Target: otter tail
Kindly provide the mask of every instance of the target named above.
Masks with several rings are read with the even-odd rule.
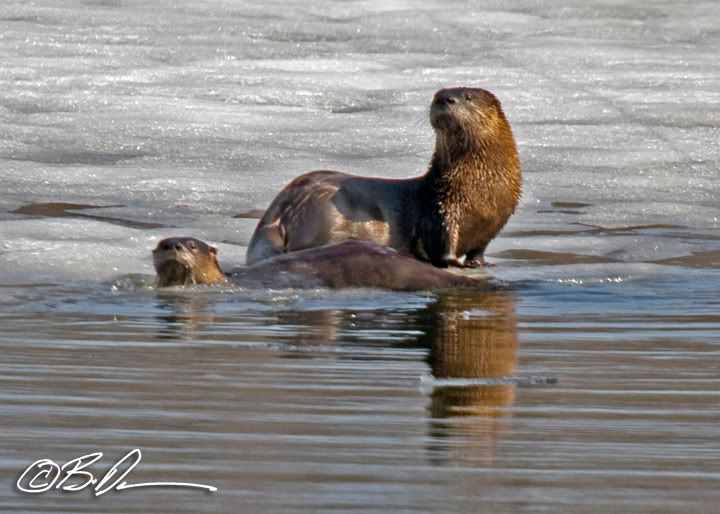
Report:
[[[249,244],[246,257],[246,265],[252,265],[263,260],[285,253],[285,240],[282,228],[280,226],[280,219],[271,224],[263,224],[261,219],[260,225],[256,229]]]

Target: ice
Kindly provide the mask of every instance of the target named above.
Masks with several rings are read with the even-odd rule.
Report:
[[[124,273],[153,273],[151,261],[147,259],[152,242],[147,234],[127,228],[100,222],[73,220],[41,220],[4,222],[1,252],[3,263],[3,283],[27,283],[27,276],[50,282],[59,280],[76,281],[99,281]]]
[[[152,264],[151,251],[161,238],[186,235],[189,229],[168,228],[157,230],[139,230],[104,222],[69,219],[35,219],[3,222],[3,240],[0,246],[0,257],[3,263],[2,283],[25,283],[29,280],[98,282],[106,281],[118,276],[136,273],[154,275]],[[214,240],[212,236],[215,232],[196,225],[191,232],[217,247],[223,262],[229,269],[244,262],[245,248],[234,244],[229,244]]]
[[[193,235],[220,245],[221,261],[240,263],[255,220],[232,218],[233,214],[264,206],[287,181],[305,170],[327,168],[377,176],[402,177],[423,173],[432,152],[433,136],[426,117],[432,92],[442,86],[475,85],[490,88],[500,97],[518,140],[525,180],[522,204],[503,234],[489,248],[490,255],[526,255],[526,267],[499,256],[495,273],[516,279],[626,276],[615,268],[637,268],[649,275],[666,273],[657,260],[718,250],[720,233],[719,127],[720,121],[719,12],[714,2],[674,2],[659,0],[642,5],[612,0],[460,4],[429,0],[418,2],[272,2],[208,1],[144,2],[133,0],[61,0],[46,3],[6,2],[0,6],[0,263],[2,281],[101,280],[127,273],[152,273],[149,251],[162,236]],[[11,213],[23,205],[43,202],[69,202],[103,207],[78,213],[113,218],[105,221],[86,217],[43,218]],[[594,256],[598,262],[579,265],[550,265],[530,257],[549,253]],[[155,228],[133,228],[121,220],[161,224]],[[588,204],[569,208],[553,205]]]

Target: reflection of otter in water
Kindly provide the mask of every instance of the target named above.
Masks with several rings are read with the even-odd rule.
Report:
[[[217,250],[196,238],[176,237],[160,241],[153,252],[154,265],[157,273],[156,286],[161,287],[194,284],[218,284],[230,281],[244,285],[299,287],[324,286],[334,288],[361,287],[376,287],[397,290],[423,290],[458,287],[491,288],[488,282],[458,275],[439,269],[400,254],[394,250],[371,242],[352,240],[275,257],[226,276],[222,271],[216,258]]]
[[[438,316],[429,331],[430,347],[429,361],[434,379],[495,379],[513,376],[516,364],[517,331],[512,294],[507,291],[484,295],[444,295],[428,310]],[[509,384],[494,384],[489,385],[455,386],[439,386],[433,391],[431,409],[433,417],[444,417],[454,415],[502,415],[502,408],[513,404],[516,386]]]
[[[442,89],[436,93],[430,108],[430,120],[436,134],[435,150],[427,172],[424,176],[403,180],[393,180],[355,176],[333,171],[315,171],[299,176],[287,185],[273,201],[258,224],[248,248],[247,263],[251,264],[276,255],[353,238],[376,241],[439,267],[456,266],[474,267],[482,264],[485,248],[502,228],[517,207],[521,189],[521,171],[515,143],[510,126],[496,97],[487,90],[476,88]]]
[[[212,309],[214,304],[213,299],[205,295],[189,294],[182,291],[165,290],[158,293],[155,307],[158,312],[156,318],[159,322],[159,329],[156,338],[160,340],[193,340],[202,332],[204,327],[212,325],[217,321],[215,314]]]
[[[423,315],[423,321],[429,325],[425,336],[430,350],[428,359],[433,377],[440,380],[465,379],[495,379],[514,376],[516,365],[517,329],[514,308],[514,295],[506,291],[472,294],[468,291],[442,295]],[[428,448],[435,462],[444,461],[451,450],[458,460],[473,459],[483,461],[492,460],[496,442],[504,425],[502,419],[514,402],[516,386],[512,384],[458,385],[436,385],[430,395],[431,434],[434,442]],[[449,446],[441,441],[449,438],[458,440]]]

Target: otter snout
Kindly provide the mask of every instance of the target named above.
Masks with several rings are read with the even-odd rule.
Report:
[[[186,264],[192,257],[192,252],[199,247],[191,238],[169,238],[160,241],[152,252],[156,267],[169,261],[181,264]]]
[[[179,237],[175,238],[169,238],[161,240],[153,251],[153,253],[172,252],[183,252],[187,251],[194,252],[200,250],[209,250],[208,245],[194,238],[184,237]]]
[[[182,244],[178,242],[170,243],[172,242],[167,242],[160,245],[159,246],[160,249],[166,251],[174,250],[176,251],[180,251],[184,248]]]
[[[464,98],[458,89],[443,89],[438,91],[435,95],[432,104],[433,109],[437,107],[443,108],[448,106],[454,104],[461,102]]]
[[[451,89],[443,89],[438,91],[434,96],[430,109],[430,118],[431,124],[435,129],[440,129],[453,123],[455,116],[455,111],[459,108],[464,108],[467,101],[466,96],[463,92],[462,88],[455,88]]]
[[[501,109],[498,99],[490,92],[480,88],[459,87],[438,90],[434,96],[430,110],[430,120],[433,127],[438,130],[460,128],[464,130],[483,123],[482,120],[487,116],[491,116]]]

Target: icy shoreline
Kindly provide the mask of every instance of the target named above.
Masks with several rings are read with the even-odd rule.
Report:
[[[377,176],[404,177],[424,172],[434,140],[425,115],[430,98],[437,87],[465,84],[487,87],[499,95],[515,132],[525,173],[525,191],[520,209],[489,253],[514,249],[579,253],[631,262],[648,262],[717,250],[720,222],[718,142],[720,119],[720,70],[716,64],[720,40],[714,28],[720,19],[712,2],[657,2],[645,8],[599,2],[590,7],[581,2],[566,2],[560,7],[521,1],[513,11],[503,11],[501,3],[485,10],[445,9],[442,2],[425,2],[417,9],[398,4],[315,2],[312,7],[218,2],[175,2],[173,6],[135,2],[81,2],[68,0],[41,7],[17,3],[0,6],[0,91],[1,264],[9,275],[106,276],[114,267],[130,273],[148,270],[147,251],[158,238],[183,233],[219,242],[246,243],[254,223],[231,216],[266,204],[291,177],[309,169],[328,168]],[[34,219],[9,212],[39,201],[121,206],[96,210],[95,214],[163,225],[168,228],[140,230],[88,219]],[[606,233],[513,239],[512,232],[575,231],[578,223],[607,229],[652,225],[686,226],[684,239],[662,230],[645,232],[640,238],[618,237]],[[552,206],[557,202],[589,204],[573,213]],[[229,258],[242,258],[243,249],[226,244]]]

